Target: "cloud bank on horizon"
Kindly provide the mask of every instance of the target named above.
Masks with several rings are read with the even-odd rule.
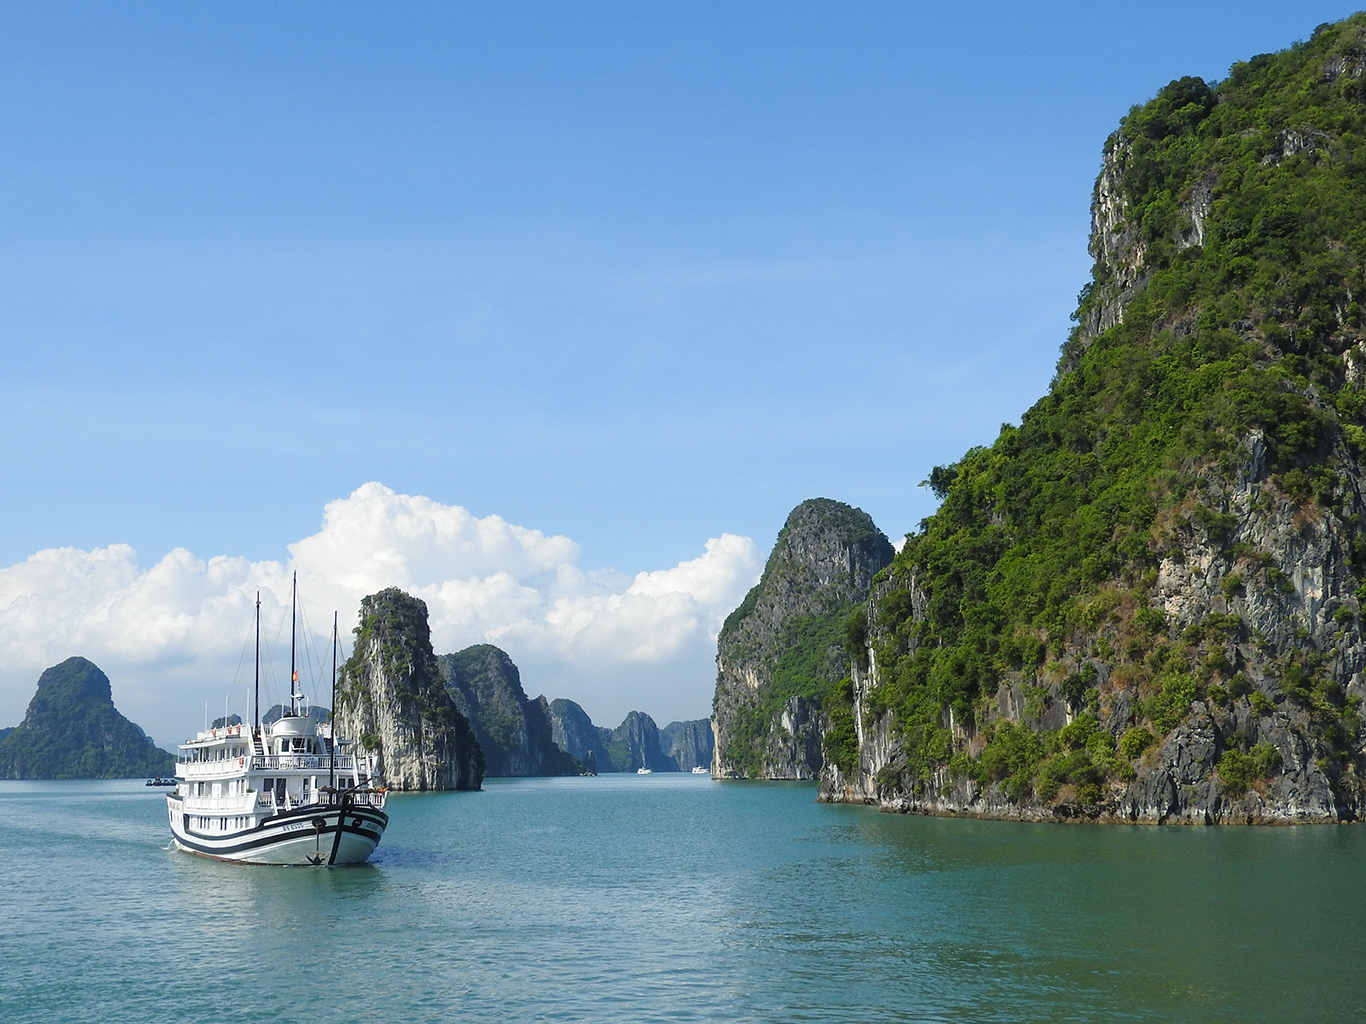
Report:
[[[286,693],[290,572],[296,570],[313,652],[314,690],[324,687],[331,670],[326,650],[332,609],[340,615],[344,655],[361,597],[394,585],[426,601],[434,646],[439,654],[486,641],[506,649],[521,669],[527,692],[578,700],[600,724],[616,724],[630,709],[644,710],[661,722],[709,714],[717,631],[759,576],[762,560],[751,538],[728,534],[707,540],[702,554],[671,567],[634,575],[579,567],[579,547],[569,538],[509,523],[495,514],[479,519],[464,508],[394,491],[373,481],[326,505],[320,531],[289,546],[289,563],[219,555],[204,559],[177,548],[146,569],[131,546],[118,544],[87,551],[71,548],[46,549],[0,572],[0,725],[19,724],[41,670],[79,653],[109,674],[119,709],[164,744],[181,740],[201,724],[205,700],[216,716],[228,695],[234,712],[250,715],[252,608],[261,594],[263,643],[272,655],[263,671],[263,704]]]

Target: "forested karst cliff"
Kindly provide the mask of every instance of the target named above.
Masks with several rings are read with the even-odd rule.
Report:
[[[391,587],[362,599],[353,653],[340,671],[334,717],[339,735],[357,739],[363,748],[380,751],[384,783],[398,790],[479,790],[484,773],[484,755],[467,721],[447,691],[445,680],[432,649],[425,602]]]
[[[644,768],[654,771],[673,772],[679,770],[676,762],[664,753],[661,746],[659,729],[650,715],[632,710],[615,730],[599,729],[615,770],[629,772]]]
[[[25,779],[121,778],[171,774],[175,771],[175,755],[156,747],[141,729],[118,712],[113,702],[110,681],[103,671],[85,658],[73,657],[42,672],[22,724],[0,736],[0,779]]]
[[[867,596],[874,575],[892,560],[892,545],[862,510],[821,497],[803,502],[790,513],[766,564],[761,580],[726,620],[718,639],[718,676],[713,705],[714,753],[713,776],[729,778],[815,778],[821,767],[822,704],[834,684],[846,673],[845,620]]]
[[[557,745],[582,763],[585,769],[597,773],[631,772],[643,767],[656,771],[670,772],[691,769],[694,765],[710,763],[710,723],[706,719],[671,723],[661,731],[649,714],[632,710],[616,729],[595,725],[583,708],[573,701],[561,698],[549,703],[548,710],[553,737]]]
[[[1307,43],[1237,64],[1220,84],[1182,78],[1130,113],[1107,142],[1092,205],[1094,267],[1050,391],[1013,428],[930,477],[943,502],[877,581],[848,679],[830,702],[822,798],[875,801],[891,809],[1030,818],[1211,822],[1355,820],[1363,810],[1362,706],[1366,653],[1361,626],[1366,580],[1366,314],[1366,15],[1318,29]]]
[[[437,662],[452,697],[470,723],[485,757],[486,777],[506,777],[578,775],[582,766],[554,743],[548,705],[544,697],[532,701],[526,696],[517,667],[506,653],[494,645],[478,644],[456,653],[438,656]]]
[[[659,731],[659,741],[664,754],[674,762],[680,771],[691,771],[694,767],[709,768],[713,760],[714,742],[710,719],[671,722]]]
[[[585,770],[593,772],[616,770],[611,766],[610,755],[605,754],[605,744],[598,730],[585,710],[574,701],[563,698],[557,698],[549,703],[549,711],[552,730],[552,738],[556,745],[584,765]]]

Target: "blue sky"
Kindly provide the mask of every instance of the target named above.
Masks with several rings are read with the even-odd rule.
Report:
[[[632,576],[698,558],[708,537],[752,537],[761,558],[793,504],[818,494],[860,505],[895,539],[933,509],[920,479],[1017,418],[1046,388],[1086,272],[1090,193],[1105,138],[1129,107],[1185,73],[1220,79],[1233,61],[1286,46],[1353,9],[1336,3],[731,3],[9,3],[0,7],[0,390],[1,568],[48,548],[132,545],[145,567],[173,550],[285,562],[291,545],[319,530],[324,507],[370,482],[575,541],[580,566]]]

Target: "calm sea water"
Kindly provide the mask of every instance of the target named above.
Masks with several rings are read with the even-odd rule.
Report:
[[[390,800],[391,826],[370,867],[331,870],[251,868],[220,864],[166,849],[164,794],[136,782],[0,783],[0,1019],[7,1022],[316,1021],[701,1021],[1366,1021],[1366,828],[1192,829],[1040,826],[884,815],[868,808],[817,805],[807,784],[717,784],[703,777],[658,775],[489,782],[484,793],[405,795]]]

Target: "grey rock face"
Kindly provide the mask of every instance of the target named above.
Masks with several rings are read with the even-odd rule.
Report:
[[[586,712],[574,701],[561,698],[550,702],[548,706],[552,739],[557,746],[575,758],[589,771],[605,773],[619,770],[613,763],[606,746],[610,740],[603,737]]]
[[[1097,262],[1097,276],[1101,293],[1086,322],[1082,325],[1088,342],[1122,320],[1125,306],[1150,280],[1151,272],[1145,261],[1145,246],[1125,200],[1122,185],[1132,146],[1126,141],[1116,137],[1108,144],[1102,168],[1093,193],[1090,253]],[[1203,237],[1203,213],[1197,234]]]
[[[485,774],[489,777],[516,777],[578,774],[581,766],[554,744],[548,709],[542,697],[539,702],[530,700],[523,690],[518,669],[505,652],[493,645],[481,644],[458,652],[439,656],[437,662],[452,698],[469,721],[485,757]]]
[[[1282,492],[1266,474],[1263,436],[1255,430],[1244,441],[1242,462],[1230,474],[1207,474],[1191,500],[1192,512],[1171,522],[1168,546],[1156,573],[1153,602],[1164,614],[1170,635],[1180,637],[1213,620],[1232,622],[1226,633],[1204,640],[1208,656],[1246,682],[1221,701],[1193,701],[1184,720],[1133,764],[1135,776],[1128,784],[1111,783],[1099,801],[1083,806],[1067,798],[1009,800],[998,785],[986,787],[939,772],[927,781],[907,778],[905,754],[888,713],[871,720],[869,694],[881,681],[874,657],[867,668],[852,667],[859,752],[857,769],[848,776],[827,764],[820,775],[821,800],[875,803],[889,810],[1032,820],[1085,819],[1111,822],[1290,824],[1358,820],[1366,800],[1356,767],[1324,727],[1325,707],[1291,683],[1297,666],[1313,664],[1316,676],[1328,675],[1348,698],[1366,702],[1366,651],[1350,559],[1357,523],[1366,520],[1366,477],[1340,440],[1329,457],[1342,473],[1331,506],[1308,508]],[[1089,665],[1096,671],[1100,727],[1116,737],[1140,723],[1143,695],[1085,653],[1092,637],[1078,633],[1072,648],[1063,652],[1054,677],[1033,680],[1044,692],[1044,706],[1029,713],[1018,674],[1002,682],[993,705],[974,731],[954,730],[966,750],[981,750],[984,729],[1003,720],[1056,730],[1076,717],[1058,686],[1063,676]],[[1279,768],[1240,794],[1222,792],[1218,767],[1227,751],[1245,752],[1261,744],[1274,749]],[[925,614],[925,596],[911,583],[916,618]],[[879,594],[871,596],[868,621],[877,622]]]
[[[894,549],[863,511],[822,497],[804,502],[790,513],[766,565],[762,579],[725,622],[718,641],[718,678],[713,704],[714,753],[712,765],[713,777],[814,779],[821,768],[822,699],[829,688],[845,674],[848,657],[843,648],[843,619],[867,597],[874,575],[891,562]]]
[[[557,699],[547,705],[554,741],[579,761],[586,769],[599,773],[632,772],[644,767],[657,772],[673,772],[682,770],[678,761],[662,741],[661,733],[650,715],[637,711],[630,712],[622,723],[614,729],[595,725],[583,708],[571,700]],[[696,749],[687,739],[708,724],[704,721],[673,724],[671,736],[696,757]]]
[[[669,723],[659,732],[660,744],[665,755],[673,760],[680,771],[690,771],[695,767],[710,767],[713,755],[714,743],[710,719],[703,719]]]
[[[981,786],[972,778],[955,777],[944,767],[920,784],[907,777],[903,745],[889,712],[874,719],[867,708],[870,691],[878,684],[876,665],[865,671],[854,665],[855,723],[858,735],[858,766],[849,776],[830,763],[821,769],[818,800],[874,804],[887,811],[1030,821],[1086,821],[1155,824],[1305,824],[1356,820],[1361,809],[1354,787],[1337,785],[1322,769],[1324,750],[1312,739],[1308,714],[1283,699],[1273,712],[1257,714],[1243,698],[1221,709],[1194,702],[1189,717],[1137,761],[1134,781],[1111,786],[1098,803],[1080,804],[1064,795],[1048,802],[1031,793],[1024,799],[1011,799],[1000,785]],[[1281,758],[1281,770],[1272,778],[1259,780],[1241,796],[1222,793],[1217,766],[1225,751],[1268,743]],[[1115,691],[1115,699],[1106,703],[1105,726],[1116,733],[1132,722],[1123,691]],[[980,732],[958,732],[968,749],[980,744]],[[1020,720],[1021,715],[1004,712],[988,721]],[[1010,703],[1004,683],[998,706]]]
[[[466,719],[449,694],[432,648],[425,603],[393,587],[362,599],[355,651],[339,673],[336,719],[339,736],[356,739],[362,747],[379,751],[385,784],[397,790],[479,790],[484,772],[484,755]]]
[[[600,734],[604,734],[616,770],[626,772],[635,771],[642,767],[648,768],[653,771],[674,772],[679,770],[677,763],[661,749],[659,730],[651,717],[643,712],[631,711],[620,726],[610,732],[600,729]]]

